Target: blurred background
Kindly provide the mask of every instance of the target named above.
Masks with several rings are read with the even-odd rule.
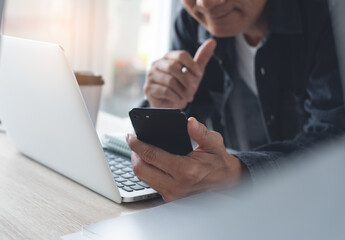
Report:
[[[151,63],[165,54],[170,47],[171,31],[175,15],[179,8],[179,0],[51,0],[8,0],[5,7],[3,29],[3,34],[19,37],[57,43],[62,46],[74,71],[91,71],[102,75],[105,81],[101,103],[101,110],[122,117],[128,116],[128,111],[139,104],[144,97],[143,88],[146,70]]]

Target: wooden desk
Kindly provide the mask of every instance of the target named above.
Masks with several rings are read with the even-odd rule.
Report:
[[[150,200],[136,203],[124,204],[119,205],[47,168],[32,160],[20,154],[11,144],[7,136],[4,132],[0,131],[0,240],[6,240],[33,239],[37,240],[42,239],[46,240],[57,239],[61,236],[67,234],[80,231],[82,226],[106,219],[122,215],[134,211],[159,205],[164,202],[160,199]],[[107,130],[107,126],[114,127],[111,123],[112,117],[102,113],[99,117],[99,129],[103,131]]]

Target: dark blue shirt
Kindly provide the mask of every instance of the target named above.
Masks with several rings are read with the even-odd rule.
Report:
[[[345,130],[345,115],[342,91],[331,21],[326,0],[268,0],[267,6],[269,27],[269,36],[265,44],[258,50],[255,60],[255,74],[259,95],[259,102],[268,136],[267,143],[249,151],[240,152],[236,155],[247,167],[253,179],[279,167],[281,159],[290,153],[307,148],[316,143],[342,134]],[[200,121],[205,123],[208,119],[212,120],[213,128],[222,134],[228,147],[234,147],[238,144],[232,134],[236,129],[228,105],[232,90],[232,84],[238,81],[236,61],[236,52],[234,48],[234,37],[227,38],[216,38],[218,44],[214,56],[207,65],[203,79],[193,101],[187,108],[188,115],[196,117]],[[212,36],[182,8],[175,24],[175,34],[173,42],[173,50],[186,50],[193,56],[203,41]],[[254,115],[261,114],[255,111]]]

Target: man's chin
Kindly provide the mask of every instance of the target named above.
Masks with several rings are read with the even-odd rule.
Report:
[[[237,35],[241,32],[238,30],[238,31],[230,29],[231,30],[227,29],[211,28],[213,29],[208,29],[209,32],[215,37],[223,38],[226,37],[232,37]]]

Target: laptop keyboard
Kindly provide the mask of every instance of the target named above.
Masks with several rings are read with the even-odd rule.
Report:
[[[115,181],[118,187],[125,191],[129,192],[138,191],[151,188],[149,186],[136,177],[133,171],[132,164],[130,160],[129,159],[118,154],[110,151],[106,149],[104,149],[105,156],[108,162],[111,171]]]

